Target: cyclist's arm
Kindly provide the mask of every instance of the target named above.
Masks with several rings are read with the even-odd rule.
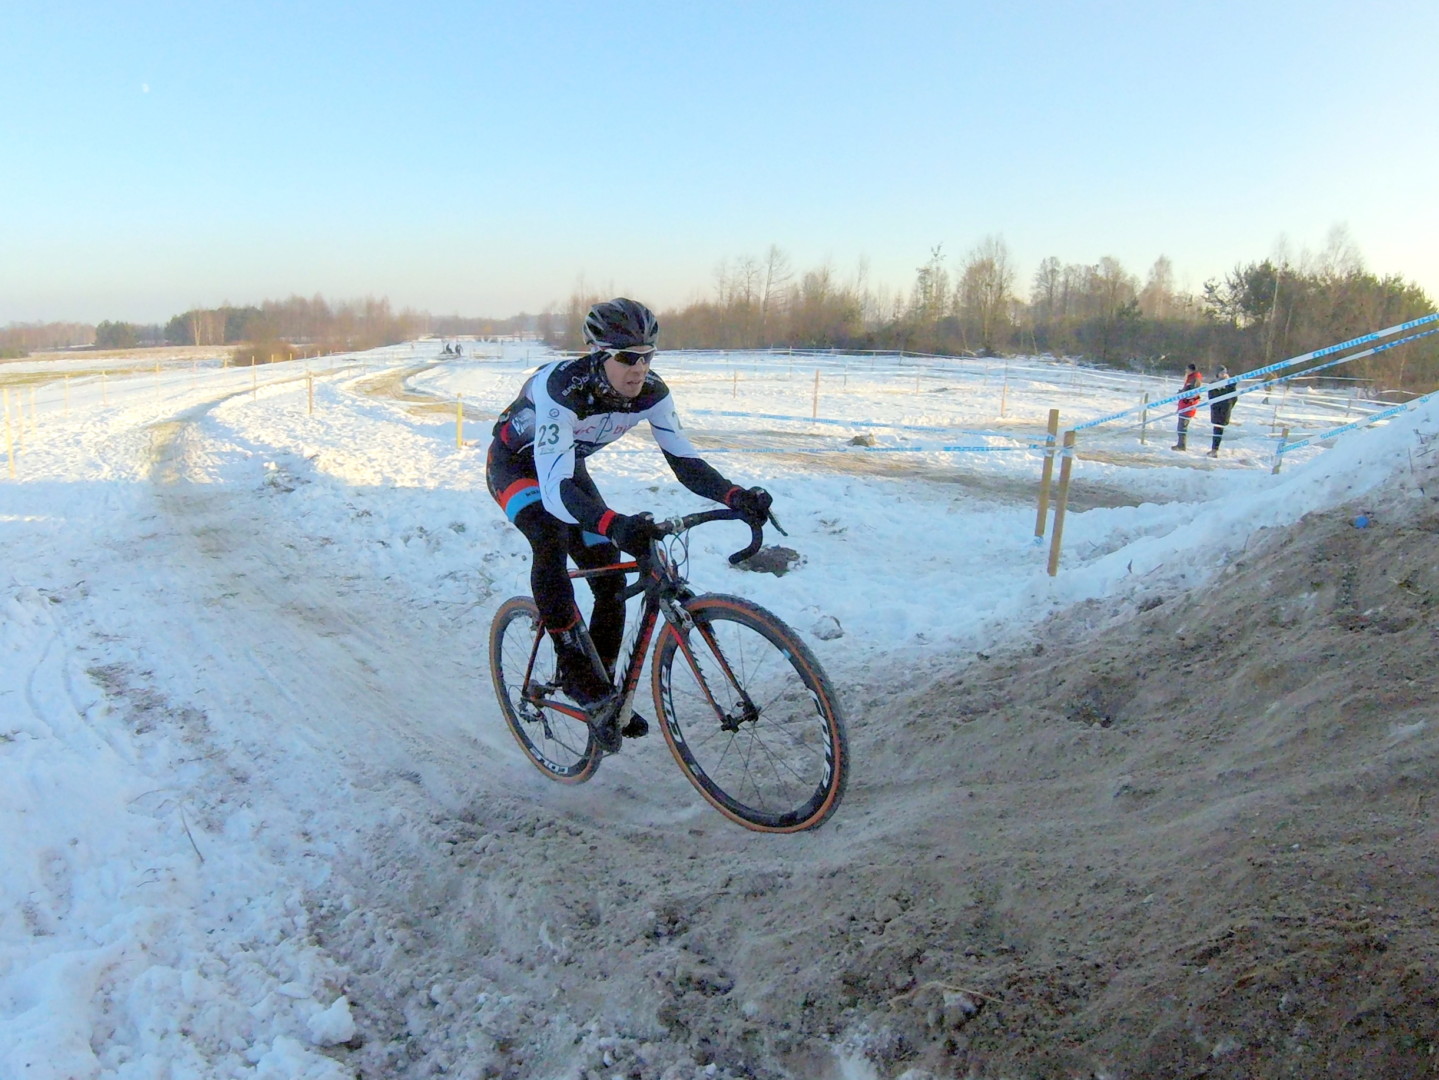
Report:
[[[666,460],[678,480],[688,489],[701,497],[724,503],[728,494],[738,488],[704,460],[682,430],[671,396],[666,394],[647,414],[653,436],[663,452]]]

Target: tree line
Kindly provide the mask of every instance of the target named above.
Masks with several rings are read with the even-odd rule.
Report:
[[[1335,229],[1318,254],[1280,254],[1242,264],[1193,293],[1178,288],[1171,260],[1160,255],[1141,277],[1110,256],[1093,263],[1067,263],[1053,256],[1042,259],[1030,280],[1022,283],[1002,236],[986,237],[953,263],[941,245],[933,248],[907,288],[895,290],[871,283],[865,264],[845,278],[827,265],[799,272],[780,248],[719,263],[710,296],[659,312],[665,348],[745,349],[775,347],[897,350],[952,355],[1051,354],[1148,372],[1178,372],[1191,361],[1210,371],[1222,363],[1238,373],[1432,313],[1436,307],[1422,289],[1398,276],[1369,271],[1343,229]],[[312,353],[360,350],[401,342],[428,333],[447,336],[533,333],[558,348],[581,349],[583,317],[592,303],[608,297],[578,292],[537,315],[520,314],[507,319],[440,317],[407,309],[396,312],[383,297],[332,303],[320,295],[188,310],[157,326],[121,322],[14,324],[0,330],[0,357],[87,344],[109,349],[158,344],[234,347],[241,363],[294,354],[294,345]],[[1342,376],[1365,378],[1382,389],[1424,392],[1439,388],[1439,339],[1429,338],[1345,365]]]
[[[1367,270],[1344,229],[1336,229],[1318,254],[1282,255],[1237,265],[1225,276],[1205,282],[1198,295],[1178,288],[1171,260],[1160,255],[1141,278],[1111,256],[1086,265],[1045,257],[1027,283],[1021,283],[1002,237],[986,237],[953,266],[941,245],[932,249],[907,291],[890,292],[870,286],[865,266],[845,281],[829,267],[797,273],[781,249],[719,264],[712,296],[659,313],[665,348],[739,349],[781,347],[900,350],[948,355],[1056,354],[1104,365],[1153,372],[1179,372],[1192,361],[1208,372],[1222,363],[1237,373],[1347,340],[1436,311],[1424,290],[1396,275],[1379,275]],[[1341,376],[1365,379],[1384,389],[1423,392],[1439,388],[1439,339],[1426,339],[1346,365]],[[575,294],[553,322],[549,336],[554,345],[578,350],[584,313],[598,296]]]
[[[332,302],[317,294],[309,298],[297,296],[242,306],[225,304],[212,308],[194,308],[173,316],[165,324],[142,324],[120,321],[103,321],[99,323],[12,323],[0,329],[0,359],[22,357],[34,352],[82,348],[125,349],[158,345],[231,347],[241,363],[262,362],[270,356],[293,356],[298,346],[311,355],[367,349],[404,342],[425,334],[490,336],[530,332],[545,319],[523,314],[504,319],[452,316],[436,317],[408,309],[394,311],[385,297]]]

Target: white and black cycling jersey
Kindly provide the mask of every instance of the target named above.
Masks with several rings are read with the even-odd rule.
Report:
[[[681,428],[670,389],[658,375],[650,371],[638,396],[629,399],[612,390],[603,372],[603,358],[597,353],[547,364],[528,379],[514,402],[501,414],[495,426],[494,466],[505,464],[535,478],[545,510],[564,521],[593,529],[606,508],[574,483],[577,467],[591,454],[619,438],[645,421],[680,483],[703,497],[721,501],[733,486],[703,460]]]

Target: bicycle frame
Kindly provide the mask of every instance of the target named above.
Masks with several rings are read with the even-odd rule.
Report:
[[[633,710],[644,667],[665,742],[680,770],[706,801],[730,820],[760,832],[786,833],[816,828],[831,816],[844,793],[849,754],[842,710],[817,657],[791,627],[762,606],[742,596],[693,590],[685,575],[689,552],[684,532],[703,521],[743,519],[735,510],[714,510],[655,525],[652,540],[634,560],[622,556],[608,566],[568,571],[569,580],[606,578],[625,605],[638,608],[625,658],[617,657],[607,696],[588,711],[569,701],[551,664],[537,605],[530,596],[514,596],[499,605],[490,633],[490,668],[504,720],[529,760],[551,779],[568,784],[587,782],[607,756],[645,732]],[[752,544],[729,557],[737,563],[759,550],[762,529],[752,523]],[[600,663],[591,643],[590,660]]]
[[[723,714],[692,652],[687,631],[693,628],[693,621],[682,605],[694,594],[662,539],[682,534],[700,523],[719,520],[742,520],[734,510],[712,510],[657,524],[662,538],[651,540],[647,556],[591,569],[572,569],[567,573],[571,580],[638,573],[638,580],[626,586],[621,596],[624,602],[643,594],[638,631],[628,660],[623,667],[623,677],[616,686],[621,696],[617,723],[622,726],[629,720],[644,664],[661,614],[676,627],[681,650],[710,703]],[[531,648],[524,679],[525,699],[534,705],[553,710],[585,722],[589,714],[580,707],[549,696],[552,685],[533,682],[534,668],[545,631],[540,627]],[[735,726],[758,711],[729,667],[729,663],[705,627],[698,628],[724,674],[739,696],[744,714],[737,719],[727,715],[726,726]],[[762,527],[751,524],[751,544],[729,556],[730,563],[738,563],[758,550],[762,541]],[[530,694],[531,688],[538,688],[542,693]]]

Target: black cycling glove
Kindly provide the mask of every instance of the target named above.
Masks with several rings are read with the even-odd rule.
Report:
[[[734,488],[725,498],[726,505],[742,514],[745,521],[756,525],[763,524],[766,519],[773,500],[771,495],[764,489],[758,486],[747,489]]]
[[[635,515],[615,515],[609,523],[604,535],[623,551],[636,556],[647,554],[650,541],[656,538],[658,534],[653,517],[650,513],[646,512]]]

